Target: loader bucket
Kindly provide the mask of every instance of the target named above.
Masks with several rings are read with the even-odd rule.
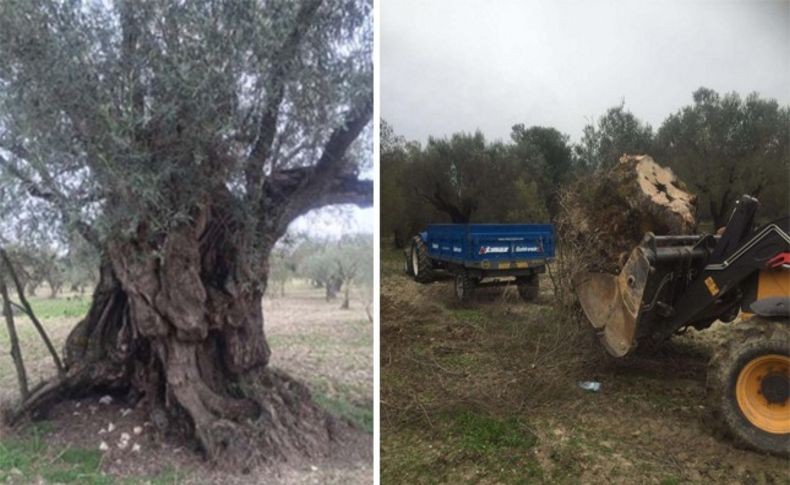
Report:
[[[640,310],[649,272],[650,265],[640,248],[636,248],[631,254],[619,275],[600,273],[583,273],[574,278],[574,287],[585,315],[593,326],[600,331],[599,335],[603,344],[609,353],[616,357],[622,357],[635,347],[635,338],[640,315]]]

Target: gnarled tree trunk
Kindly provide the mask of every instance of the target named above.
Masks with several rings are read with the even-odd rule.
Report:
[[[307,386],[268,366],[270,350],[265,337],[261,300],[266,288],[269,251],[287,223],[256,249],[256,264],[248,260],[246,249],[225,204],[211,204],[191,223],[172,228],[162,240],[147,241],[142,230],[137,238],[108,241],[89,314],[70,333],[65,348],[66,375],[36,390],[11,417],[13,421],[27,414],[40,415],[61,398],[97,391],[124,394],[153,413],[165,412],[170,424],[186,424],[210,459],[225,464],[249,463],[252,455],[272,461],[297,453],[312,456],[326,454],[344,435],[348,426],[313,404]]]

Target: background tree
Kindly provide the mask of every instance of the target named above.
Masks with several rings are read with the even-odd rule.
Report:
[[[551,127],[514,125],[508,143],[487,142],[482,134],[458,133],[442,139],[430,138],[425,147],[398,136],[393,127],[381,120],[381,224],[384,241],[389,235],[396,247],[408,246],[412,236],[432,222],[539,222],[555,218],[558,211],[558,194],[580,177],[588,176],[596,170],[610,170],[624,154],[650,154],[659,163],[672,168],[699,196],[699,220],[712,220],[719,227],[724,224],[738,195],[745,193],[759,196],[762,207],[760,214],[763,219],[774,219],[790,213],[787,191],[790,181],[790,108],[752,94],[743,99],[735,93],[722,96],[709,89],[701,88],[693,94],[694,105],[684,107],[663,122],[657,134],[621,103],[584,128],[580,141],[572,145],[568,136]]]
[[[589,170],[604,169],[608,168],[615,164],[623,154],[650,154],[653,146],[653,134],[651,126],[644,123],[626,109],[624,102],[618,106],[610,108],[603,116],[598,119],[596,124],[589,124],[584,127],[582,137],[579,144],[575,148],[575,152],[579,165]]]
[[[560,187],[572,180],[575,174],[576,166],[568,136],[553,128],[534,126],[526,129],[522,123],[512,127],[511,138],[513,144],[510,149],[513,155],[523,167],[524,176],[517,181],[517,193],[519,199],[516,203],[516,214],[510,220],[547,220],[546,210],[553,216],[557,213],[557,195]]]
[[[340,309],[348,309],[350,305],[350,296],[352,285],[365,285],[372,286],[373,263],[372,238],[369,234],[355,234],[342,237],[334,247],[332,258],[337,270],[337,275],[342,284],[343,292],[343,301]]]
[[[484,196],[488,188],[502,178],[502,167],[497,164],[496,153],[487,146],[483,134],[479,132],[473,134],[455,134],[449,139],[430,139],[424,149],[417,156],[405,176],[409,178],[408,186],[414,194],[448,217],[452,223],[467,223],[486,201]]]
[[[312,282],[314,286],[325,290],[325,297],[327,301],[334,300],[339,289],[339,283],[335,271],[335,267],[329,256],[329,247],[331,243],[328,239],[322,238],[311,238],[304,241],[299,247],[296,252],[297,254],[296,258],[299,262],[296,271],[297,275]]]
[[[6,253],[14,268],[18,279],[23,288],[29,288],[32,276],[34,263],[33,254],[31,250],[20,245],[15,244],[5,245]],[[4,273],[3,276],[6,285],[14,285],[9,273]]]
[[[380,206],[382,239],[391,238],[396,247],[402,247],[408,243],[413,235],[428,223],[437,220],[442,220],[447,217],[438,211],[424,199],[416,196],[412,183],[418,175],[412,170],[412,162],[420,156],[421,148],[418,143],[408,142],[402,137],[396,135],[393,127],[381,119],[380,168],[381,199]]]
[[[4,180],[14,181],[9,189],[49,205],[65,231],[76,231],[100,254],[99,280],[88,315],[73,330],[65,345],[66,374],[36,390],[11,417],[42,411],[63,396],[83,394],[97,388],[127,395],[152,411],[166,412],[171,421],[185,422],[209,458],[245,463],[252,451],[272,459],[295,452],[322,453],[341,435],[330,417],[311,402],[307,388],[268,366],[270,351],[264,335],[261,299],[268,282],[269,254],[292,220],[317,207],[342,203],[371,205],[372,183],[357,176],[370,163],[369,122],[371,115],[371,4],[367,1],[161,1],[75,2],[10,0],[0,3],[0,168]]]
[[[693,93],[693,105],[683,107],[665,120],[658,132],[656,142],[656,159],[668,165],[699,194],[703,216],[711,218],[716,228],[724,226],[737,198],[745,193],[759,197],[762,207],[761,216],[773,219],[787,214],[790,203],[787,193],[790,182],[790,107],[780,107],[776,101],[763,99],[755,92],[743,99],[735,92],[721,96],[711,89],[701,88]]]
[[[61,290],[65,281],[65,269],[62,260],[55,251],[49,251],[42,254],[38,260],[40,267],[43,272],[43,278],[49,289],[49,298],[53,299],[57,297]]]
[[[296,251],[295,259],[299,261],[296,275],[317,283],[321,287],[325,288],[327,301],[335,299],[338,292],[343,291],[343,301],[340,308],[349,309],[351,287],[355,286],[361,289],[372,288],[373,267],[372,236],[368,234],[347,234],[337,240],[311,238],[304,241]]]
[[[93,248],[85,242],[83,238],[78,234],[70,234],[67,241],[67,253],[62,257],[63,278],[68,285],[70,290],[83,294],[86,288],[90,287],[95,284],[98,279],[97,269],[100,263],[99,257]]]
[[[295,272],[296,265],[291,259],[290,251],[287,247],[276,245],[272,251],[270,257],[270,270],[269,275],[270,279],[275,285],[276,290],[275,295],[279,294],[280,297],[285,297],[285,286],[292,278]]]
[[[547,222],[555,206],[557,188],[572,176],[575,166],[567,136],[551,128],[514,126],[510,143],[487,142],[481,133],[469,134],[457,134],[445,139],[430,139],[425,148],[397,136],[393,128],[382,120],[381,165],[381,192],[382,235],[391,235],[396,248],[408,245],[411,237],[430,222]]]

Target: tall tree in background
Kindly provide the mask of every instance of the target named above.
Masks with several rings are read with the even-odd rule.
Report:
[[[417,231],[432,222],[547,222],[550,218],[558,186],[574,176],[575,162],[566,136],[553,128],[514,126],[510,143],[487,142],[481,133],[470,134],[460,133],[447,138],[431,138],[425,147],[397,136],[391,126],[382,120],[381,141],[381,192],[382,235],[391,235],[396,247],[403,247]]]
[[[394,128],[385,121],[380,120],[380,184],[381,190],[380,213],[382,241],[391,238],[396,247],[403,247],[417,231],[432,219],[440,217],[433,207],[415,194],[412,185],[416,175],[411,169],[411,162],[417,157],[421,150],[418,144],[406,141],[403,137],[396,135]]]
[[[523,194],[532,191],[538,192],[535,196],[531,197],[533,206],[539,199],[545,201],[546,208],[554,215],[557,208],[557,196],[559,188],[570,181],[575,175],[575,165],[573,155],[568,136],[553,128],[534,126],[526,129],[522,123],[512,127],[511,138],[513,144],[511,149],[512,153],[524,166],[522,173],[526,176],[520,182],[526,189],[517,191]]]
[[[609,109],[602,117],[597,120],[597,124],[589,124],[584,127],[581,141],[575,148],[575,153],[580,165],[590,170],[595,170],[601,168],[609,168],[617,162],[623,154],[651,154],[653,139],[652,128],[642,122],[629,111],[625,110],[625,106],[622,102],[620,105]]]
[[[43,410],[62,397],[101,389],[138,396],[151,412],[165,412],[175,421],[184,421],[210,459],[246,459],[252,450],[273,459],[293,452],[322,453],[340,433],[330,417],[311,403],[306,387],[268,366],[270,352],[264,333],[261,299],[267,285],[269,254],[292,220],[313,209],[335,203],[372,204],[372,182],[358,179],[360,167],[370,163],[365,135],[372,112],[370,1],[160,1],[77,2],[8,0],[0,3],[0,171],[4,180],[14,180],[14,190],[51,205],[65,229],[78,231],[101,256],[100,278],[88,316],[74,328],[64,348],[68,373],[33,392],[15,415]]]
[[[736,199],[742,194],[747,193],[759,197],[763,206],[762,216],[777,217],[788,214],[790,202],[786,190],[790,183],[790,107],[780,107],[776,101],[763,99],[754,93],[742,99],[736,92],[722,96],[710,89],[701,88],[693,93],[693,105],[683,107],[665,120],[658,132],[656,142],[656,158],[673,168],[679,176],[699,194],[702,208],[718,227],[725,225]]]
[[[447,216],[454,223],[467,223],[484,202],[486,187],[501,176],[492,152],[487,148],[485,139],[481,132],[473,134],[455,134],[449,139],[429,139],[428,144],[411,166],[406,175],[410,180],[410,187],[414,194]]]

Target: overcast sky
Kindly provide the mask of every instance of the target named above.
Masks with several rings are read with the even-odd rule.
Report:
[[[692,102],[691,93],[701,85],[723,92],[735,91],[743,95],[753,91],[790,105],[790,1],[550,1],[384,0],[381,21],[381,95],[382,117],[393,125],[398,134],[424,142],[429,135],[442,136],[455,132],[481,130],[488,138],[508,139],[512,124],[554,126],[578,141],[584,125],[624,99],[628,109],[656,129],[667,115]]]
[[[295,220],[289,225],[289,230],[295,233],[307,233],[315,236],[324,237],[339,238],[346,234],[357,233],[374,233],[375,213],[373,208],[362,209],[352,205],[344,205],[315,210]]]

